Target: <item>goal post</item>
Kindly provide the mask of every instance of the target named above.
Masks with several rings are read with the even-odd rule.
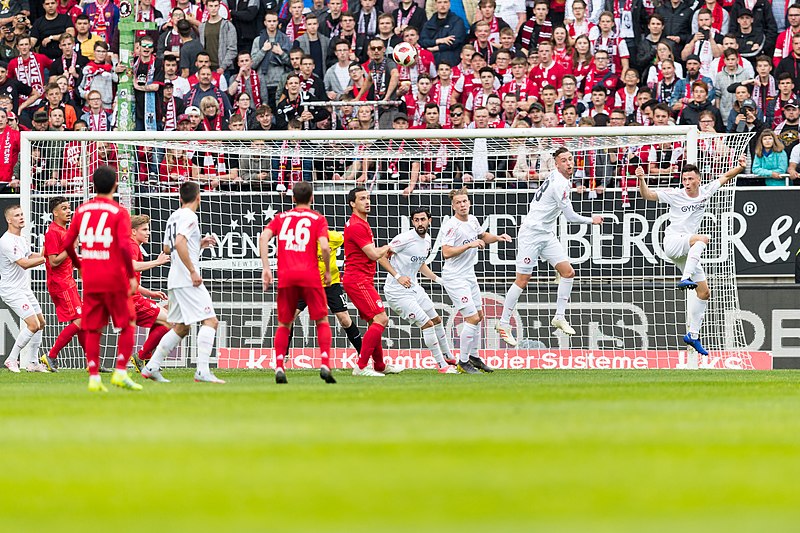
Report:
[[[179,206],[176,190],[183,180],[198,180],[205,188],[199,214],[201,231],[215,236],[218,244],[203,252],[201,272],[214,301],[221,325],[214,359],[221,368],[269,368],[276,322],[275,292],[261,290],[258,235],[276,213],[291,207],[291,185],[298,180],[315,181],[314,207],[325,215],[332,230],[342,231],[350,212],[345,195],[355,184],[363,184],[373,194],[370,220],[379,246],[410,227],[410,210],[421,205],[433,213],[431,254],[426,261],[437,274],[442,266],[440,226],[453,214],[446,192],[463,184],[470,189],[472,210],[487,231],[510,234],[515,242],[490,244],[480,255],[476,268],[484,295],[483,354],[490,365],[506,368],[680,368],[692,365],[680,339],[685,332],[686,295],[674,288],[680,274],[664,256],[662,243],[667,207],[640,199],[632,174],[637,166],[643,166],[654,186],[679,185],[679,167],[688,162],[699,166],[704,183],[730,169],[746,147],[751,134],[701,134],[693,127],[660,127],[456,130],[285,131],[277,132],[27,132],[22,135],[22,198],[33,248],[40,250],[48,223],[47,200],[55,194],[65,194],[75,206],[91,195],[90,172],[100,164],[131,165],[127,170],[133,178],[131,210],[151,217],[151,243],[143,245],[144,259],[157,257],[167,217]],[[548,324],[555,308],[556,275],[550,266],[540,262],[513,316],[512,327],[521,344],[513,349],[503,344],[494,331],[506,289],[513,280],[517,231],[538,184],[553,167],[552,151],[563,145],[575,154],[576,174],[572,200],[576,212],[604,214],[603,226],[581,226],[559,221],[558,234],[578,275],[567,315],[579,333],[569,338],[553,331]],[[735,186],[725,186],[710,200],[701,231],[712,236],[703,263],[713,293],[701,334],[712,355],[699,363],[710,368],[758,368],[760,357],[747,352],[739,311],[731,236],[737,232],[733,210]],[[427,367],[433,364],[418,331],[389,310],[390,324],[385,337],[386,354],[407,366]],[[297,320],[290,363],[297,368],[314,366],[316,340],[313,326],[304,312]],[[448,337],[456,353],[461,319],[440,287],[421,280],[447,326]],[[44,307],[48,324],[43,347],[48,348],[60,330],[45,285],[43,268],[32,272],[33,288]],[[334,317],[334,365],[350,367],[356,359]],[[166,291],[167,266],[142,273],[143,287]],[[175,366],[191,365],[195,357],[191,341],[168,361]],[[62,353],[63,365],[81,367],[83,355],[74,344]],[[379,267],[375,285],[381,293],[385,275]],[[118,159],[122,152],[136,154],[132,161]],[[364,329],[352,305],[349,314]],[[137,347],[147,332],[138,331]],[[341,267],[343,250],[336,252]]]

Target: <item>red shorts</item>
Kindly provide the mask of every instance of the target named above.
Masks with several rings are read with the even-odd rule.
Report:
[[[309,316],[313,320],[319,320],[327,316],[327,300],[325,292],[321,285],[318,287],[307,287],[299,286],[279,287],[277,299],[278,313],[278,320],[280,323],[289,324],[293,322],[297,308],[298,300],[302,298],[307,303]]]
[[[370,321],[376,316],[385,311],[383,303],[373,284],[361,284],[357,283],[349,284],[344,281],[343,286],[348,297],[357,309],[361,318],[366,321]]]
[[[107,325],[110,317],[116,327],[121,327],[133,321],[136,315],[133,300],[126,292],[84,293],[83,314],[81,326],[83,330],[95,331],[103,329]]]
[[[76,286],[73,286],[68,289],[56,292],[48,291],[55,306],[57,318],[59,322],[71,322],[81,318],[82,306],[81,300]]]
[[[155,323],[161,310],[160,306],[154,301],[140,296],[133,298],[134,304],[136,325],[145,328],[151,328]]]

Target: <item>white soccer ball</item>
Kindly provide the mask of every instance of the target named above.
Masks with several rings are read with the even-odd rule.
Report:
[[[409,67],[415,64],[417,56],[417,53],[415,47],[406,42],[402,42],[395,46],[392,53],[394,61],[400,66]]]

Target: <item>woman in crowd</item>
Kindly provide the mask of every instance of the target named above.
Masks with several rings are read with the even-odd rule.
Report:
[[[760,134],[756,142],[753,157],[752,170],[753,174],[764,178],[766,186],[781,186],[786,184],[786,179],[782,176],[787,173],[788,167],[788,158],[782,142],[771,129],[765,129]]]

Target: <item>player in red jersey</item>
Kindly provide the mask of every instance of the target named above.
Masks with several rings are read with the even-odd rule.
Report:
[[[47,289],[54,304],[58,321],[68,323],[57,337],[49,353],[41,356],[40,361],[52,372],[58,372],[57,358],[60,351],[77,335],[80,345],[85,349],[84,335],[80,328],[80,321],[82,305],[76,282],[73,276],[73,264],[64,248],[63,242],[67,232],[67,227],[73,214],[68,199],[62,196],[56,196],[49,201],[49,209],[53,219],[45,234],[44,247],[44,254],[46,258]]]
[[[284,366],[284,360],[288,351],[290,330],[300,297],[307,303],[310,318],[316,322],[318,339],[321,355],[320,377],[327,383],[337,383],[331,374],[329,357],[331,346],[332,335],[327,316],[327,300],[318,268],[317,244],[325,266],[324,285],[330,285],[331,279],[327,221],[324,216],[310,208],[313,200],[313,188],[310,182],[300,181],[294,185],[292,192],[295,208],[277,215],[265,228],[260,237],[260,254],[263,266],[262,279],[265,292],[273,280],[268,247],[270,240],[277,235],[278,281],[277,307],[278,311],[278,326],[275,338],[276,366],[276,384],[287,384]]]
[[[362,346],[357,365],[352,371],[355,376],[381,377],[387,374],[398,374],[402,368],[384,363],[381,342],[382,333],[388,324],[388,318],[381,299],[373,284],[376,271],[376,261],[388,255],[391,250],[389,244],[375,249],[373,233],[367,219],[371,208],[369,191],[362,187],[356,187],[348,192],[348,202],[352,210],[352,214],[344,229],[345,269],[343,280],[343,286],[349,298],[358,310],[361,318],[368,322],[369,326],[362,340]],[[374,362],[372,370],[367,366],[371,358]]]
[[[117,173],[112,167],[100,166],[94,172],[92,176],[96,197],[78,207],[63,242],[64,247],[74,265],[80,269],[83,282],[84,297],[81,327],[85,334],[85,346],[88,368],[90,375],[89,392],[108,392],[101,381],[99,373],[100,357],[100,336],[110,317],[116,327],[120,329],[117,348],[116,367],[111,380],[112,385],[129,390],[141,390],[143,386],[132,381],[128,375],[126,368],[133,350],[134,338],[133,320],[135,316],[132,297],[137,288],[129,246],[130,218],[129,212],[112,198],[117,186]],[[76,255],[75,244],[79,240],[81,247],[81,259]]]
[[[170,261],[170,257],[162,251],[156,259],[149,261],[144,261],[141,245],[148,243],[150,238],[150,217],[146,215],[136,215],[131,217],[131,234],[129,245],[133,261],[133,266],[139,290],[133,294],[135,313],[135,321],[137,326],[150,329],[148,336],[138,354],[134,353],[130,358],[139,373],[145,361],[149,360],[161,339],[171,329],[167,320],[167,311],[156,303],[152,298],[159,300],[166,300],[167,296],[164,292],[147,289],[141,285],[141,272],[166,264]]]

